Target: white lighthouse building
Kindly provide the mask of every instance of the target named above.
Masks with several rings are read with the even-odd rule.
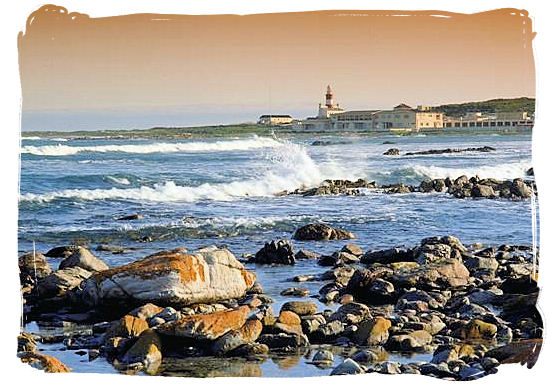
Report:
[[[325,105],[321,105],[323,104],[319,102],[319,106],[317,118],[322,119],[327,119],[332,115],[344,112],[344,109],[340,108],[339,104],[335,104],[334,99],[334,95],[331,87],[328,85],[326,90],[325,99]]]

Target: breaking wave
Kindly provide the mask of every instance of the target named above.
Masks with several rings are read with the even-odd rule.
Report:
[[[415,165],[411,168],[415,173],[421,176],[432,178],[444,178],[448,177],[452,178],[456,178],[462,175],[466,175],[469,177],[477,175],[481,178],[510,179],[525,177],[525,172],[532,164],[528,161],[519,161],[521,162],[509,163],[505,163],[494,165],[487,165],[475,167],[457,168],[431,166]]]
[[[69,156],[84,152],[88,153],[93,152],[100,153],[115,152],[140,154],[161,153],[188,152],[232,151],[241,150],[252,150],[262,148],[278,147],[282,144],[275,139],[262,137],[255,137],[248,139],[244,139],[212,141],[202,141],[179,143],[161,143],[139,144],[84,146],[55,145],[33,146],[23,146],[20,153],[41,156]]]
[[[142,186],[138,188],[82,189],[68,189],[42,194],[27,193],[20,196],[20,201],[41,202],[46,202],[57,199],[70,199],[93,200],[117,199],[162,202],[190,202],[200,200],[211,200],[226,201],[238,198],[273,196],[282,191],[292,191],[303,186],[311,186],[320,184],[323,180],[331,178],[356,178],[359,177],[332,163],[326,163],[319,165],[309,156],[305,147],[298,144],[270,139],[253,139],[268,143],[278,147],[265,156],[270,164],[264,174],[242,180],[216,184],[207,183],[196,186],[181,186],[172,181],[167,181],[150,186]]]

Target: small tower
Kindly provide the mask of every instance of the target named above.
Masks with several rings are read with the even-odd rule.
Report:
[[[327,87],[326,94],[326,101],[325,103],[326,107],[330,108],[334,108],[333,93],[331,88],[329,84]]]

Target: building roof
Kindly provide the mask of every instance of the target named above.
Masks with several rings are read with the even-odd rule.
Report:
[[[280,115],[273,114],[269,115],[262,115],[261,114],[260,119],[265,118],[293,118],[289,115]]]
[[[411,107],[403,103],[400,104],[394,107],[394,109],[412,109]]]

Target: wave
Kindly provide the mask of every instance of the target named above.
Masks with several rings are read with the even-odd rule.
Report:
[[[282,191],[291,191],[304,186],[311,186],[320,184],[323,180],[333,178],[358,178],[352,171],[346,170],[333,163],[328,162],[319,165],[309,156],[305,147],[291,142],[267,139],[277,143],[277,149],[265,155],[270,165],[263,175],[242,180],[215,184],[207,183],[196,186],[186,186],[178,185],[173,181],[168,181],[151,186],[142,186],[138,188],[86,189],[68,189],[42,194],[27,193],[20,196],[20,201],[39,202],[46,202],[57,199],[102,200],[109,199],[117,199],[162,202],[191,202],[199,200],[209,200],[228,201],[238,198],[261,197],[273,196]]]
[[[223,140],[211,142],[205,141],[170,143],[156,143],[135,145],[137,144],[115,145],[81,146],[57,145],[31,146],[24,146],[20,149],[22,154],[30,154],[40,156],[69,156],[84,152],[95,152],[99,153],[116,152],[141,154],[160,153],[189,152],[231,151],[244,150],[250,150],[262,148],[278,147],[282,144],[275,139],[262,137],[254,137],[249,139],[227,140]]]
[[[43,138],[36,136],[28,136],[26,137],[21,137],[21,140],[27,140],[31,141],[38,140],[43,140]]]
[[[130,185],[131,183],[131,181],[124,177],[117,177],[109,175],[109,176],[106,177],[106,179],[116,184],[126,185]]]
[[[505,163],[494,165],[487,165],[475,167],[456,168],[432,166],[415,165],[411,167],[413,172],[421,176],[432,178],[444,178],[448,177],[452,178],[456,178],[462,175],[466,175],[470,177],[476,175],[482,178],[509,179],[520,178],[524,178],[526,170],[531,167],[531,163],[528,161],[519,161],[521,162]]]

